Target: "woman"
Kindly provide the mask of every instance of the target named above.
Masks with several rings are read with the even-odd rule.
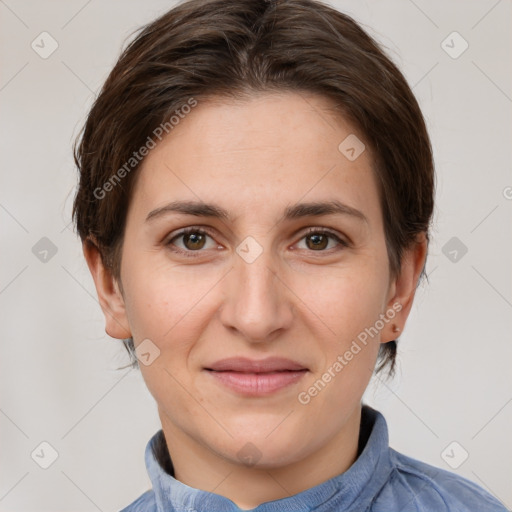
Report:
[[[81,180],[72,211],[105,317],[107,334],[124,341],[158,406],[162,427],[149,442],[144,456],[153,487],[124,510],[224,511],[229,510],[286,511],[505,511],[495,498],[470,481],[391,450],[384,416],[360,402],[374,370],[394,369],[397,339],[409,315],[418,281],[424,276],[435,183],[431,146],[421,111],[402,74],[374,42],[350,17],[314,0],[264,1],[193,0],[185,1],[146,27],[121,55],[90,112],[75,154]]]

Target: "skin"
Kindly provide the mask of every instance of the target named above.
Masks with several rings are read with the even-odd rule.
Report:
[[[427,243],[423,234],[405,255],[399,276],[390,276],[382,216],[369,148],[351,162],[337,148],[350,133],[364,141],[364,136],[331,108],[329,101],[319,95],[290,93],[262,94],[240,102],[201,102],[144,159],[128,211],[121,266],[121,287],[103,265],[96,247],[84,243],[84,251],[106,319],[106,333],[117,339],[133,336],[135,346],[149,338],[161,352],[150,365],[140,365],[143,378],[155,399],[177,479],[189,486],[223,495],[245,510],[304,491],[347,470],[356,459],[362,397],[374,368],[380,344],[396,338],[393,324],[403,330],[426,257]],[[245,397],[224,387],[202,368],[223,357],[238,356],[260,359],[273,355],[300,361],[309,370],[299,382],[265,397]],[[297,397],[319,379],[350,346],[357,336],[399,302],[401,309],[313,399],[303,406]],[[326,201],[336,199],[364,213],[367,223],[349,215],[334,214],[279,221],[286,207],[299,202]],[[175,200],[199,200],[221,206],[234,217],[229,220],[170,213],[146,222],[148,213]],[[249,235],[261,246],[262,253],[250,264],[236,253],[236,248]],[[320,239],[319,249],[304,232],[309,227],[328,228],[350,245],[345,247],[332,238]],[[187,241],[186,237],[173,238],[179,229],[198,226],[210,231],[204,242]],[[251,466],[236,455],[249,441],[257,448],[259,459]],[[172,251],[171,239],[176,249],[198,255],[190,258]]]

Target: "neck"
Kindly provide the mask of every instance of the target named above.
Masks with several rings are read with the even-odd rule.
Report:
[[[223,456],[206,447],[172,423],[163,413],[159,411],[168,450],[171,455],[175,479],[191,487],[221,495],[229,499],[242,509],[252,509],[265,502],[272,501],[292,496],[322,483],[346,471],[357,460],[360,425],[361,421],[361,407],[357,406],[341,430],[332,437],[327,439],[306,457],[289,464],[261,467],[255,466],[247,467],[235,458]]]

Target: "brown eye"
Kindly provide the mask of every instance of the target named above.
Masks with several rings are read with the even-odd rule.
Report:
[[[324,249],[327,247],[328,243],[328,239],[329,237],[324,234],[313,234],[305,237],[305,238],[311,242],[310,244],[306,243],[307,247],[311,249]]]
[[[213,241],[212,237],[204,230],[197,228],[188,228],[179,232],[168,241],[165,245],[170,248],[174,252],[186,256],[199,256],[203,250],[209,248],[206,246],[208,237],[212,240],[210,248],[214,248],[219,247]],[[181,243],[177,243],[182,239]]]
[[[340,249],[349,246],[349,244],[333,233],[324,229],[312,228],[301,239],[306,241],[305,243],[306,249],[315,252],[328,252],[328,249],[329,241],[337,242],[332,246],[329,249],[336,248]]]
[[[195,232],[190,233],[182,235],[184,244],[187,249],[194,250],[200,249],[204,247],[205,243],[205,235],[201,233]]]

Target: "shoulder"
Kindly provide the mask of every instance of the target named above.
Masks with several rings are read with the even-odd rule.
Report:
[[[390,448],[390,452],[393,469],[388,480],[379,493],[371,508],[371,512],[389,512],[390,505],[406,512],[475,512],[508,512],[506,508],[495,498],[491,494],[475,483],[461,476],[451,472],[428,464],[400,453]]]
[[[154,491],[153,490],[149,490],[144,493],[135,501],[125,508],[124,508],[119,512],[157,512],[157,508]]]

